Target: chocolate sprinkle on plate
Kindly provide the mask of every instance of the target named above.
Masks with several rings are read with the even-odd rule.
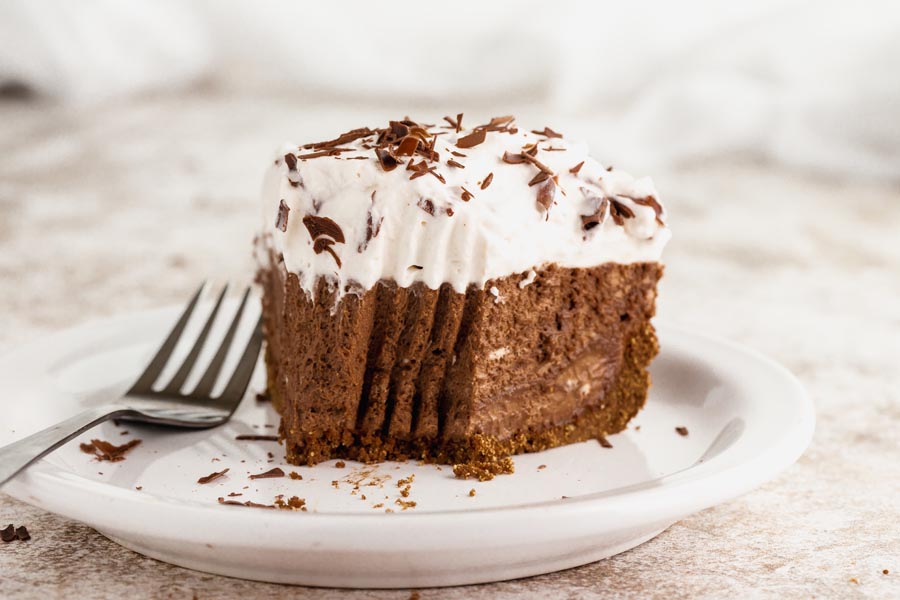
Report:
[[[689,435],[689,432],[687,428],[683,426],[680,426],[675,428],[675,430],[680,436],[685,437]]]
[[[229,500],[225,500],[223,497],[219,497],[217,500],[219,504],[224,505],[242,506],[269,509],[273,509],[277,508],[273,505],[267,505],[254,502],[250,501],[241,502]]]
[[[603,436],[599,436],[597,439],[600,444],[603,448],[613,448],[613,445]]]
[[[141,443],[140,439],[132,440],[122,445],[114,445],[109,442],[93,438],[89,444],[84,443],[80,444],[81,451],[88,454],[93,454],[98,461],[102,461],[117,462],[125,460],[125,454],[130,450]]]
[[[19,541],[27,541],[31,538],[30,534],[25,526],[21,526],[16,529],[16,535]]]
[[[235,440],[244,441],[269,441],[276,442],[278,441],[278,437],[274,435],[264,435],[246,434],[236,435]]]
[[[277,467],[262,473],[251,475],[250,474],[249,479],[253,480],[257,479],[274,478],[284,477],[285,473],[281,468]]]
[[[197,481],[197,483],[202,485],[210,483],[223,476],[230,470],[227,468],[218,472],[214,472],[206,476],[200,477]]]

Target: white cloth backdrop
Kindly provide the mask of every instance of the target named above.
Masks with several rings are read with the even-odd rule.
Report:
[[[5,0],[0,6],[0,82],[17,82],[40,94],[77,105],[96,105],[124,96],[203,84],[228,92],[291,93],[306,102],[348,102],[395,106],[480,106],[492,111],[526,105],[578,124],[584,135],[647,167],[726,153],[742,153],[839,174],[900,178],[900,5],[894,2],[822,2],[800,1],[715,2],[706,0],[614,2],[534,1],[455,2],[389,1],[304,2],[284,0],[266,2],[142,0],[58,0]]]

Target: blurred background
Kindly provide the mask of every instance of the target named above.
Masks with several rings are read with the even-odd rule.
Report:
[[[734,339],[767,353],[798,375],[817,403],[820,421],[813,446],[786,479],[729,505],[693,517],[682,526],[704,534],[700,545],[677,526],[646,549],[680,547],[677,567],[627,570],[648,587],[695,573],[713,595],[746,592],[833,596],[868,567],[879,574],[900,546],[896,485],[900,451],[900,65],[900,4],[893,2],[642,0],[635,1],[327,2],[204,0],[4,0],[0,5],[0,353],[47,332],[105,315],[181,302],[201,279],[248,281],[255,273],[250,246],[261,221],[258,195],[264,170],[280,143],[314,141],[363,125],[378,126],[404,114],[429,123],[463,111],[469,124],[507,113],[529,128],[549,127],[588,142],[600,161],[655,180],[673,229],[659,301],[659,322]],[[613,576],[642,555],[631,554],[600,564]],[[827,587],[801,587],[814,580]]]

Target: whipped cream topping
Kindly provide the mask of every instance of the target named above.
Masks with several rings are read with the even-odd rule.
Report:
[[[589,156],[585,144],[568,140],[549,128],[531,131],[519,127],[507,116],[473,128],[462,128],[462,116],[446,119],[448,124],[424,126],[405,119],[380,130],[358,129],[327,142],[283,146],[265,177],[263,196],[263,233],[260,237],[264,261],[269,252],[282,256],[287,270],[297,274],[304,289],[311,293],[320,276],[343,293],[371,289],[379,280],[392,280],[403,288],[420,281],[433,290],[448,282],[460,294],[472,284],[482,289],[489,280],[521,273],[524,286],[533,280],[532,270],[553,262],[564,267],[592,267],[608,262],[658,262],[670,234],[654,185],[649,178],[635,178],[616,169],[608,169]]]

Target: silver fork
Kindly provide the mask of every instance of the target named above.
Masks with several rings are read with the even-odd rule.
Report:
[[[205,286],[201,286],[190,301],[178,321],[145,370],[124,396],[88,410],[0,449],[0,487],[29,465],[95,425],[112,418],[195,429],[215,427],[226,422],[240,403],[255,367],[262,341],[261,324],[259,319],[233,374],[221,394],[214,398],[211,395],[241,319],[251,288],[246,289],[233,319],[216,353],[196,387],[189,394],[181,391],[196,362],[214,322],[227,290],[227,286],[221,292],[212,311],[187,356],[165,388],[155,392],[153,386],[171,357],[198,302]]]

